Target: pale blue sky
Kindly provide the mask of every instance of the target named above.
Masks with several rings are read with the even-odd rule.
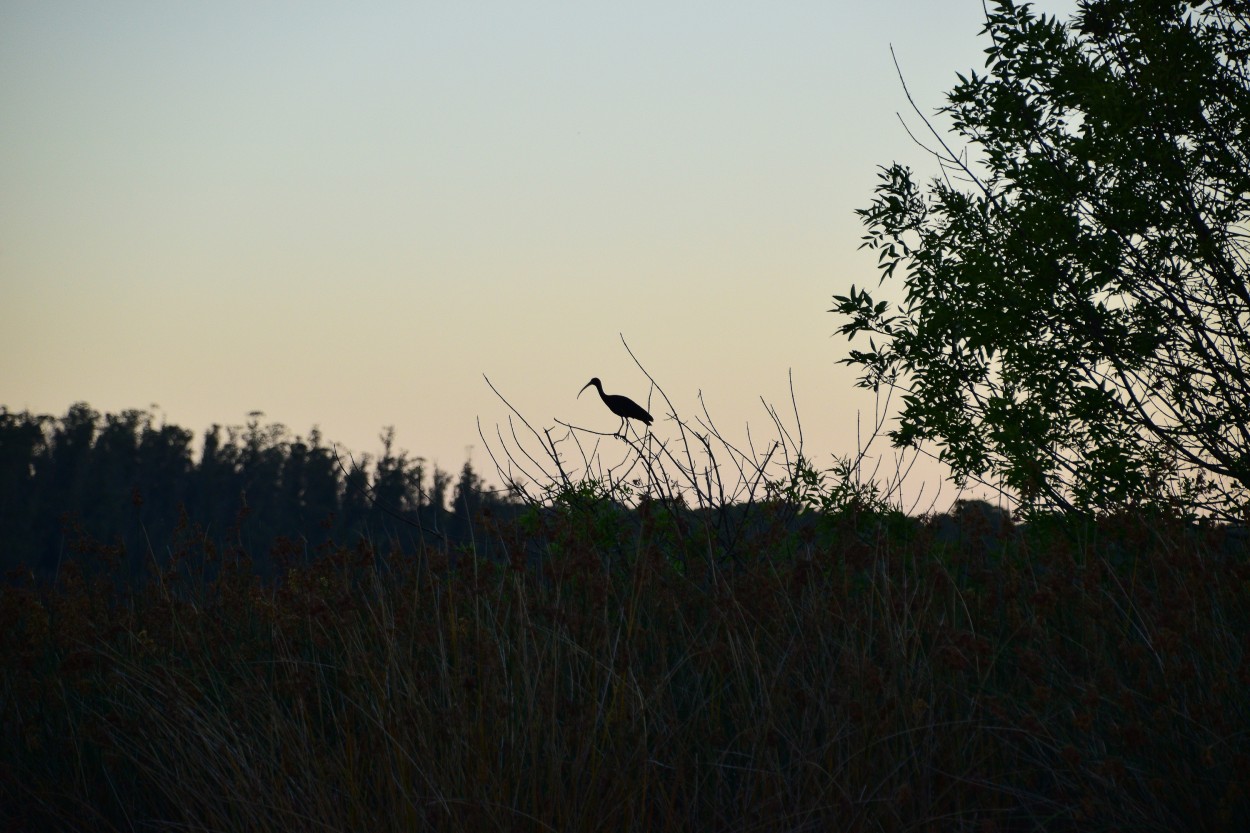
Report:
[[[820,463],[853,450],[856,409],[872,412],[872,394],[855,389],[830,307],[831,294],[877,280],[852,210],[869,202],[878,166],[899,158],[932,171],[895,116],[910,113],[890,58],[891,43],[920,106],[934,111],[959,71],[982,67],[980,0],[789,3],[305,3],[14,2],[0,6],[0,405],[60,414],[75,400],[108,412],[158,403],[169,421],[200,432],[213,423],[241,423],[253,409],[303,435],[313,426],[356,451],[375,452],[380,427],[394,424],[399,445],[454,471],[471,445],[478,469],[491,476],[474,420],[491,427],[507,415],[481,379],[484,372],[538,426],[560,419],[606,431],[616,424],[596,397],[575,393],[593,375],[609,390],[643,399],[647,383],[618,341],[620,332],[681,408],[691,408],[700,389],[726,433],[767,432],[760,396],[788,409],[787,372],[792,370],[809,449]],[[1068,14],[1069,2],[1037,6]]]

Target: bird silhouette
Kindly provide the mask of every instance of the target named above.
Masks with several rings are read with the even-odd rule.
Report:
[[[579,391],[578,398],[583,391],[592,385],[596,387],[602,400],[611,412],[620,417],[622,421],[620,427],[614,436],[624,436],[627,419],[636,419],[649,427],[653,421],[653,417],[644,409],[632,400],[622,395],[608,394],[604,393],[600,378],[594,377]]]

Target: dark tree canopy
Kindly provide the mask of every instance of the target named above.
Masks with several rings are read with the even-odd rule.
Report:
[[[209,428],[196,462],[191,431],[158,422],[150,412],[132,410],[102,415],[81,402],[61,417],[16,413],[0,406],[0,576],[14,567],[52,576],[66,560],[105,547],[118,554],[121,576],[136,577],[169,560],[169,541],[192,536],[224,552],[234,549],[248,552],[254,568],[261,574],[273,574],[275,548],[312,555],[331,542],[350,544],[365,538],[382,551],[452,546],[475,539],[473,526],[480,512],[508,509],[466,462],[461,472],[454,505],[447,505],[452,475],[394,448],[394,430],[387,428],[380,437],[384,449],[378,460],[357,459],[326,444],[315,427],[306,438],[291,435],[283,425],[261,423],[262,413],[252,413],[245,425]],[[477,533],[483,549],[490,543]]]
[[[864,387],[897,386],[904,390],[897,445],[933,441],[959,475],[995,478],[1030,505],[1100,510],[1147,505],[1233,518],[1246,511],[1250,482],[1250,295],[1247,266],[1247,221],[1250,217],[1250,2],[1162,2],[1158,0],[1085,0],[1067,24],[1006,0],[995,4],[987,17],[987,72],[960,76],[943,109],[961,146],[954,149],[935,131],[942,174],[921,188],[905,165],[884,167],[872,205],[858,212],[867,230],[864,245],[878,253],[881,281],[901,283],[906,298],[897,309],[853,285],[832,310],[848,317],[841,334],[871,334],[867,350],[852,350],[844,362],[861,367]]]

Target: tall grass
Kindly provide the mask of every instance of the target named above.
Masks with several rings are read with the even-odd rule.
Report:
[[[710,538],[647,505],[615,522],[573,507],[495,525],[494,539],[513,555],[511,563],[487,562],[468,552],[385,553],[368,544],[327,549],[308,565],[290,565],[278,586],[261,585],[240,551],[219,556],[182,534],[175,565],[137,591],[119,591],[103,574],[69,568],[51,589],[11,580],[0,594],[0,822],[10,830],[642,831],[959,830],[1243,830],[1250,813],[1250,603],[1247,564],[1188,527],[1129,517],[942,543],[935,525],[846,511],[795,531],[760,523],[751,557],[726,570],[716,557],[688,557]],[[190,579],[186,564],[213,561],[214,580]]]

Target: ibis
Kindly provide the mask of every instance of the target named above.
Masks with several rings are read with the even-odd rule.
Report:
[[[600,378],[594,377],[579,392],[578,397],[587,388],[593,385],[598,391],[601,398],[610,411],[621,418],[622,422],[617,435],[623,437],[628,419],[635,419],[649,426],[653,421],[653,417],[643,408],[627,397],[620,395],[604,393]]]

